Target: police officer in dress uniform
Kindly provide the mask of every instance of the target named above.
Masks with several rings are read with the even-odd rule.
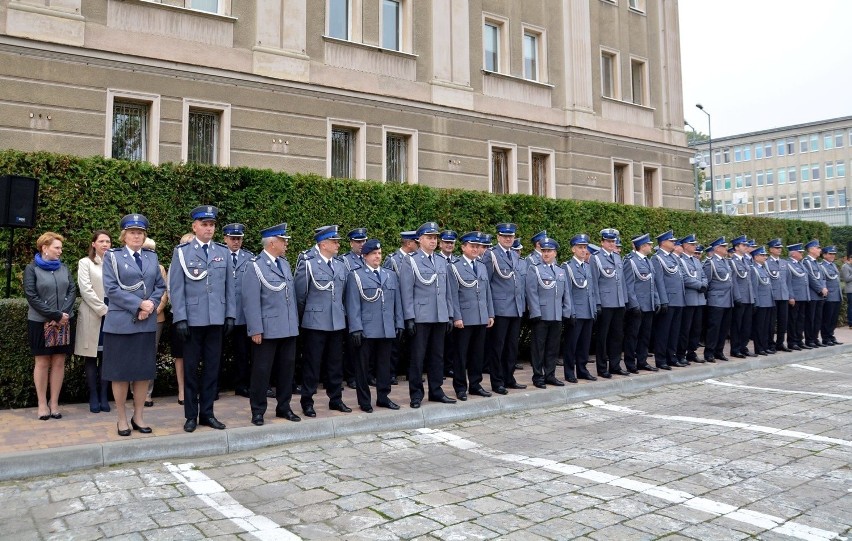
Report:
[[[655,372],[659,370],[647,362],[654,315],[660,304],[650,258],[652,247],[649,233],[632,238],[634,250],[624,258],[624,273],[628,296],[628,306],[626,318],[624,357],[627,370],[635,375],[640,369]]]
[[[533,249],[527,257],[527,261],[531,264],[538,264],[541,259],[541,247],[540,243],[542,239],[548,238],[547,230],[542,230],[534,235],[531,239],[533,245]]]
[[[458,258],[454,255],[455,245],[458,238],[458,232],[451,230],[443,230],[439,236],[439,248],[438,255],[443,257],[447,260],[448,264],[454,263]],[[444,348],[444,363],[443,370],[444,376],[452,378],[454,374],[454,368],[457,361],[457,354],[456,337],[452,332],[445,337]]]
[[[466,233],[461,237],[462,249],[462,256],[449,265],[449,292],[453,308],[453,323],[456,330],[453,334],[457,349],[454,368],[453,385],[457,398],[463,401],[467,400],[468,394],[489,397],[493,395],[482,387],[482,367],[484,362],[486,329],[492,327],[494,322],[494,310],[487,270],[477,256],[480,250],[481,232],[476,231]]]
[[[620,364],[622,348],[624,315],[628,300],[622,259],[615,251],[615,242],[620,233],[617,229],[608,228],[600,231],[601,241],[601,250],[591,258],[593,263],[592,278],[595,283],[595,289],[601,313],[597,318],[596,364],[598,377],[609,378],[614,374],[629,376],[629,372],[622,369]]]
[[[586,262],[589,239],[588,234],[577,234],[572,237],[570,241],[573,256],[562,265],[568,279],[566,285],[573,309],[572,317],[568,319],[563,340],[563,368],[565,380],[575,384],[579,378],[595,382],[597,378],[590,373],[587,367],[594,320],[596,316],[598,302],[594,282],[591,278],[593,268]]]
[[[821,248],[818,239],[813,239],[804,246],[808,255],[803,259],[802,263],[807,272],[809,289],[811,294],[805,324],[805,343],[813,348],[823,347],[819,340],[819,332],[821,328],[824,305],[828,292],[824,270],[817,258],[821,255]]]
[[[400,267],[400,282],[406,331],[411,339],[411,354],[409,370],[410,407],[419,408],[424,397],[422,375],[425,367],[428,382],[429,400],[444,403],[456,403],[455,399],[448,397],[441,388],[443,381],[443,356],[445,335],[452,330],[453,311],[449,291],[448,262],[435,252],[439,232],[437,222],[426,222],[416,232],[421,248],[412,254]]]
[[[526,265],[522,263],[518,253],[513,248],[514,243],[519,241],[516,237],[517,225],[513,223],[501,223],[496,226],[498,244],[486,252],[483,259],[488,274],[494,308],[494,324],[486,333],[486,357],[490,370],[491,389],[499,394],[507,394],[507,389],[522,389],[527,387],[517,382],[514,376],[515,364],[517,359],[521,325],[526,303],[525,295]]]
[[[808,273],[802,262],[804,249],[802,243],[786,246],[789,255],[788,266],[791,276],[790,289],[791,298],[787,338],[788,347],[793,350],[813,349],[804,340],[806,320],[809,304],[812,297],[808,282]]]
[[[546,237],[539,242],[542,257],[538,263],[531,262],[526,277],[526,298],[532,332],[531,345],[531,357],[533,372],[533,384],[538,388],[545,389],[547,384],[564,387],[564,383],[555,376],[556,359],[559,353],[560,339],[563,319],[569,319],[574,315],[571,297],[567,289],[567,273],[556,261],[556,254],[560,244],[554,239]]]
[[[730,260],[730,265],[733,272],[732,278],[734,287],[734,308],[732,313],[730,353],[732,357],[740,358],[755,357],[754,353],[750,352],[747,347],[748,343],[751,338],[751,330],[755,297],[750,273],[751,259],[748,255],[750,249],[748,239],[743,235],[732,240],[734,251]]]
[[[406,263],[405,259],[415,252],[418,248],[416,231],[402,231],[400,234],[400,248],[386,257],[384,262],[383,267],[394,272],[399,279],[401,263]],[[391,349],[391,385],[398,385],[397,374],[408,374],[410,351],[410,341],[404,332],[402,333],[397,340],[393,342]]]
[[[683,308],[685,304],[685,290],[684,275],[679,257],[674,253],[675,239],[674,232],[670,230],[657,236],[658,250],[652,258],[654,280],[660,300],[660,309],[654,321],[654,332],[655,336],[654,349],[656,366],[661,369],[669,370],[673,367],[682,367],[687,366],[685,362],[681,362],[677,356],[677,348],[680,335],[680,324]]]
[[[714,362],[718,360],[726,361],[730,360],[724,354],[724,347],[731,321],[731,313],[734,300],[732,276],[733,272],[726,258],[728,244],[723,237],[719,237],[707,247],[713,251],[711,255],[705,259],[703,266],[704,273],[708,283],[707,300],[707,326],[704,355],[705,362]]]
[[[240,223],[232,223],[223,227],[223,238],[229,250],[228,261],[229,279],[232,280],[235,293],[236,315],[234,331],[225,341],[223,347],[226,356],[229,349],[233,355],[235,371],[235,394],[244,397],[249,397],[249,387],[251,374],[250,347],[251,341],[246,333],[246,321],[241,301],[242,281],[247,262],[255,255],[242,247],[245,231],[245,225]]]
[[[789,270],[789,262],[781,257],[783,242],[776,238],[768,241],[767,246],[770,254],[765,265],[771,282],[773,298],[775,305],[770,316],[770,329],[773,335],[772,340],[769,345],[769,351],[783,351],[787,352],[792,351],[785,346],[785,337],[787,333],[789,308],[795,301],[791,294],[791,284],[792,276]]]
[[[682,252],[678,257],[681,268],[685,289],[685,304],[682,311],[677,350],[677,358],[680,364],[701,363],[705,361],[698,357],[696,351],[698,347],[702,324],[703,308],[706,304],[707,280],[695,255],[698,242],[693,233],[679,240]]]
[[[344,302],[347,273],[343,260],[337,256],[340,242],[339,225],[328,225],[315,229],[316,255],[308,253],[298,262],[295,279],[295,285],[303,338],[303,375],[301,401],[303,413],[309,417],[315,417],[314,398],[318,388],[321,368],[325,367],[327,376],[326,393],[329,398],[329,409],[347,413],[352,411],[342,400],[343,375],[342,360],[344,330],[346,326]]]
[[[227,246],[212,242],[219,210],[214,206],[198,206],[191,212],[194,240],[175,247],[169,274],[169,291],[174,323],[176,331],[186,342],[184,350],[184,412],[186,420],[184,430],[192,433],[199,423],[215,429],[224,429],[225,425],[214,417],[213,405],[217,392],[223,335],[230,334],[235,324],[236,312],[236,302],[233,278],[229,278],[229,250]],[[200,383],[197,375],[199,364],[201,365],[201,378]]]
[[[404,322],[398,278],[396,273],[381,267],[382,257],[381,243],[376,239],[369,239],[362,245],[361,254],[364,259],[364,265],[350,271],[347,280],[345,303],[352,343],[358,356],[356,367],[356,393],[360,409],[368,413],[373,411],[368,380],[370,363],[375,364],[376,380],[377,406],[396,410],[400,407],[389,398],[391,387],[391,366],[390,357],[392,345],[404,327]]]
[[[834,262],[836,257],[836,246],[827,246],[822,249],[823,262],[821,262],[828,292],[824,304],[823,312],[821,320],[821,328],[820,332],[822,339],[822,344],[826,346],[837,345],[841,344],[836,339],[834,335],[834,330],[836,326],[842,301],[842,295],[839,274],[838,270]]]
[[[452,263],[456,258],[454,254],[455,249],[455,245],[458,239],[458,234],[456,231],[447,229],[441,232],[439,239],[439,247],[440,253],[448,262]]]
[[[752,283],[755,294],[753,339],[754,343],[754,350],[757,355],[768,355],[771,336],[770,321],[771,312],[774,307],[771,279],[766,268],[767,255],[764,248],[760,246],[751,250],[749,254],[753,263],[750,270]]]
[[[258,256],[252,257],[246,265],[241,285],[246,322],[246,332],[252,343],[253,358],[250,393],[251,423],[257,426],[264,425],[264,415],[267,409],[267,389],[271,373],[275,368],[277,381],[282,383],[276,386],[276,417],[296,422],[302,420],[291,410],[292,386],[282,382],[291,382],[294,377],[296,349],[296,338],[299,334],[297,304],[294,280],[289,263],[284,257],[290,240],[286,222],[261,231],[263,250]]]
[[[367,228],[359,227],[350,231],[347,235],[350,247],[350,251],[343,255],[342,259],[346,268],[347,273],[363,265],[362,248],[367,239]],[[343,374],[344,380],[349,388],[356,389],[356,368],[358,361],[358,356],[352,348],[349,340],[344,340],[343,345]],[[351,330],[346,335],[347,337],[351,336]]]

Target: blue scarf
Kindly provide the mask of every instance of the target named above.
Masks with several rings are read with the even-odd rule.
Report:
[[[45,260],[42,258],[40,253],[36,253],[34,262],[37,266],[42,269],[49,271],[55,271],[59,269],[61,265],[60,260]]]

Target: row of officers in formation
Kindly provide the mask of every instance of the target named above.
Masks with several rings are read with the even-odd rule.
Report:
[[[257,256],[240,247],[246,226],[234,222],[222,228],[227,244],[213,242],[219,210],[213,206],[200,206],[191,212],[194,239],[175,247],[167,279],[175,332],[184,342],[184,429],[192,433],[199,423],[219,430],[226,427],[214,416],[223,336],[232,332],[249,347],[236,360],[247,381],[236,391],[249,397],[252,424],[263,425],[270,379],[277,382],[275,416],[299,422],[290,404],[294,388],[299,389],[302,415],[315,417],[314,399],[322,382],[332,410],[351,412],[343,400],[343,383],[353,379],[360,410],[373,412],[370,385],[376,385],[375,406],[400,409],[388,396],[398,374],[407,373],[410,408],[419,408],[423,400],[445,403],[526,388],[515,379],[522,320],[530,324],[532,383],[537,387],[662,370],[697,363],[727,361],[725,342],[730,339],[729,355],[738,358],[832,345],[841,298],[834,246],[821,247],[818,240],[786,246],[788,257],[782,258],[783,241],[774,239],[759,247],[745,236],[716,239],[705,249],[692,234],[679,239],[671,230],[656,236],[656,250],[648,233],[631,238],[631,252],[622,256],[619,230],[603,229],[595,245],[586,233],[570,238],[570,256],[561,265],[556,258],[561,245],[544,231],[532,236],[533,251],[523,259],[516,224],[498,223],[495,237],[475,230],[461,235],[430,222],[400,234],[400,247],[388,250],[361,227],[347,233],[351,251],[339,255],[341,237],[338,225],[321,226],[314,231],[315,245],[299,254],[294,271],[285,257],[291,236],[286,222],[260,231],[263,250]],[[166,285],[157,269],[156,253],[147,250],[133,253],[127,247],[110,250],[104,260],[104,279],[110,310],[124,313],[105,327],[110,333],[132,335],[162,297]],[[147,231],[148,220],[139,214],[123,217],[121,229]],[[593,334],[595,338],[596,377],[588,369]],[[153,359],[156,343],[146,349],[131,341],[127,344]],[[443,390],[445,375],[451,375],[454,399]],[[144,362],[122,348],[125,362]],[[295,377],[298,353],[301,377]],[[491,391],[482,382],[487,372]],[[555,372],[561,363],[563,380]]]

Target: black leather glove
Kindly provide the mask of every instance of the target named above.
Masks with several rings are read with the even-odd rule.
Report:
[[[564,322],[567,326],[572,327],[576,324],[577,319],[576,315],[573,315],[568,318],[564,318]]]
[[[363,332],[361,331],[356,331],[351,333],[350,334],[351,340],[353,345],[356,347],[361,347],[362,343]]]
[[[190,332],[186,321],[181,321],[174,324],[175,328],[175,331],[180,338],[184,341],[188,341],[190,337]]]
[[[629,314],[635,315],[640,313],[640,308],[637,306],[633,306],[635,307],[631,307],[627,310]]]
[[[447,322],[446,333],[447,334],[451,333],[454,327],[454,325],[452,321]]]
[[[737,307],[741,306],[742,304],[742,302],[737,300],[734,301],[734,306]]]
[[[230,318],[230,317],[225,319],[223,330],[224,331],[224,335],[226,336],[230,335],[234,328],[235,322],[235,318]]]
[[[541,321],[541,317],[539,316],[537,317],[531,317],[529,318],[529,322],[532,324],[536,324]]]
[[[398,339],[401,337],[402,333],[405,330],[402,328],[397,328],[396,331],[396,338]]]
[[[601,306],[597,306],[596,312],[595,315],[596,318],[600,316],[602,312],[602,308]]]
[[[660,314],[664,314],[667,312],[668,308],[668,304],[661,304],[660,307]]]
[[[705,286],[702,285],[698,290],[700,294],[704,294],[707,292],[708,288],[709,287]]]
[[[410,319],[405,321],[405,327],[406,331],[409,336],[414,336],[416,332],[415,320],[414,319]]]

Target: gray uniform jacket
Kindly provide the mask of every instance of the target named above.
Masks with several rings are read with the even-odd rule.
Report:
[[[343,255],[342,258],[348,272],[361,267],[365,265],[364,264],[361,256],[352,252],[347,252],[349,253]]]
[[[64,264],[60,264],[60,268],[55,271],[41,269],[35,263],[31,263],[25,268],[24,277],[24,290],[28,303],[28,320],[37,322],[54,321],[60,321],[63,313],[73,316],[76,297],[76,288],[70,272]]]
[[[526,298],[530,318],[540,317],[544,321],[560,321],[564,318],[569,318],[573,313],[572,298],[567,289],[567,277],[565,269],[554,263],[552,268],[542,262],[535,265],[531,264],[526,275]]]
[[[826,300],[830,302],[842,302],[842,296],[839,277],[839,273],[834,263],[822,260],[820,263],[823,268],[823,274],[828,292]]]
[[[409,256],[403,252],[399,249],[394,252],[386,257],[384,262],[382,266],[386,269],[393,270],[398,276],[400,271],[400,264],[404,262],[404,258]]]
[[[665,304],[674,307],[681,307],[685,306],[685,288],[682,267],[677,256],[672,253],[666,254],[663,250],[659,250],[651,259],[653,267],[653,273],[656,287],[661,304]]]
[[[494,315],[501,317],[521,317],[525,309],[525,295],[526,265],[522,263],[517,253],[510,250],[508,256],[504,248],[497,246],[486,252],[484,265],[487,270],[491,291],[491,295],[494,306]]]
[[[538,265],[541,261],[541,252],[534,249],[529,255],[525,258],[528,263],[528,266],[533,265]]]
[[[567,283],[567,287],[571,301],[573,312],[577,319],[595,319],[598,302],[594,282],[591,278],[592,272],[591,264],[583,263],[582,268],[578,261],[573,257],[561,265],[568,277]]]
[[[803,257],[802,263],[807,272],[808,280],[808,284],[811,291],[811,300],[817,300],[822,298],[822,289],[826,287],[826,279],[822,268],[819,262],[814,259],[810,256]]]
[[[707,280],[697,259],[686,254],[679,255],[685,290],[685,306],[702,306],[706,305],[706,298],[705,294],[700,292],[700,289],[707,286]]]
[[[299,324],[294,280],[288,260],[278,257],[282,268],[280,272],[275,262],[276,259],[265,251],[249,260],[244,266],[244,273],[241,283],[242,306],[248,336],[262,335],[263,339],[277,339],[297,336]]]
[[[852,264],[844,263],[841,268],[840,273],[840,278],[845,285],[845,293],[852,293]]]
[[[109,299],[108,310],[104,320],[103,328],[104,332],[116,334],[132,334],[142,332],[156,332],[157,328],[156,310],[166,289],[165,283],[160,272],[158,259],[155,251],[140,249],[140,258],[142,262],[141,272],[129,250],[125,248],[114,248],[104,253],[103,266],[103,280],[105,297]],[[143,320],[136,320],[141,302],[147,299],[154,303],[154,312]]]
[[[754,263],[751,267],[751,277],[753,290],[755,291],[755,307],[760,308],[770,308],[775,306],[772,292],[772,287],[771,280],[765,266],[761,266]]]
[[[327,263],[322,257],[306,254],[297,264],[295,279],[296,295],[302,328],[323,331],[339,331],[346,327],[345,309],[344,304],[347,273],[345,265],[341,258],[335,256]]]
[[[703,265],[704,273],[708,281],[707,306],[721,308],[732,308],[734,300],[732,278],[733,273],[729,265],[728,261],[715,254],[706,259]]]
[[[206,258],[200,242],[196,239],[177,246],[174,250],[168,275],[169,281],[169,292],[174,322],[186,321],[189,326],[223,325],[226,318],[236,318],[236,303],[233,282],[228,276],[229,266],[228,262],[230,250],[224,245],[213,242],[209,243],[208,254]]]
[[[789,269],[789,262],[783,259],[776,259],[769,257],[766,262],[766,267],[771,280],[773,299],[776,301],[788,301],[791,297],[790,293],[792,276]]]
[[[365,265],[348,273],[345,302],[350,332],[362,331],[365,338],[376,339],[395,338],[397,329],[404,329],[404,323],[401,294],[397,274],[387,269],[379,267],[379,277]]]
[[[488,277],[488,273],[483,262],[476,262],[476,273],[465,258],[459,258],[449,266],[449,290],[453,308],[453,321],[462,321],[465,326],[474,325],[486,325],[489,319],[494,317],[494,309]]]
[[[417,250],[408,259],[400,264],[399,278],[402,295],[404,320],[414,319],[418,323],[439,323],[452,321],[453,311],[449,290],[448,262],[443,256],[433,253],[431,262],[426,254],[421,250]]]
[[[229,252],[228,257],[230,279],[234,281],[234,285],[236,309],[236,316],[235,325],[245,325],[246,321],[242,305],[242,281],[243,275],[247,268],[247,263],[255,256],[252,252],[242,249],[237,252],[237,261],[235,266],[232,255],[233,252]]]
[[[605,308],[622,308],[628,304],[628,297],[624,274],[623,264],[620,255],[613,253],[607,254],[603,249],[591,257],[590,261],[593,265],[592,277],[595,284],[595,288],[598,304]]]
[[[656,287],[652,266],[649,258],[639,255],[635,252],[631,252],[624,259],[624,272],[628,296],[628,308],[638,308],[643,312],[654,312],[661,302]]]
[[[746,304],[754,304],[755,298],[750,272],[751,262],[745,258],[734,254],[730,260],[730,264],[733,271],[732,279],[734,284],[734,297],[736,301]]]
[[[808,285],[808,275],[807,271],[801,262],[797,262],[792,258],[788,260],[788,267],[791,274],[790,291],[791,297],[797,301],[808,301],[812,300],[813,296]]]

